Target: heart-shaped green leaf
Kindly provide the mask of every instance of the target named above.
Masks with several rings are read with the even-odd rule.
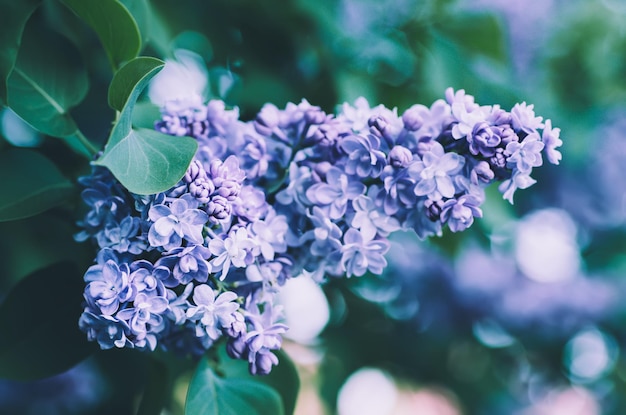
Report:
[[[137,98],[153,76],[161,70],[163,65],[154,66],[150,65],[145,66],[138,63],[147,71],[141,76],[133,70],[133,78],[137,80],[121,112],[118,120],[111,133],[103,155],[93,163],[107,167],[122,184],[130,191],[137,194],[152,194],[167,190],[178,182],[185,173],[197,149],[197,141],[190,137],[173,137],[148,129],[133,129],[132,124],[132,114]],[[126,91],[127,87],[119,89]],[[120,97],[126,94],[120,93]]]
[[[136,57],[141,48],[141,38],[137,23],[126,7],[117,0],[62,0],[69,8],[94,29],[100,40],[112,65],[116,69],[124,62]]]
[[[268,386],[257,381],[234,378],[220,378],[215,374],[204,357],[199,363],[188,389],[185,407],[185,415],[237,415],[241,414],[252,415],[280,415],[284,413],[280,396],[275,390]]]
[[[0,221],[14,220],[33,216],[67,201],[73,195],[74,187],[60,172],[54,164],[42,155],[34,151],[25,149],[11,148],[0,152],[0,192],[3,196],[0,202]]]
[[[108,92],[108,101],[110,106],[116,110],[121,111],[131,95],[135,87],[144,76],[152,71],[163,67],[164,62],[158,59],[150,57],[137,57],[127,63],[118,70],[111,82]]]
[[[154,194],[168,189],[178,182],[185,173],[197,148],[196,141],[188,137],[173,137],[148,129],[132,129],[121,138],[117,144],[106,148],[104,155],[94,163],[108,167],[119,181],[130,191],[137,194]]]
[[[81,305],[84,283],[74,264],[67,262],[61,262],[37,271],[22,279],[10,292],[0,307],[0,377],[17,380],[29,380],[43,378],[64,372],[91,354],[95,349],[94,344],[87,341],[86,335],[79,330],[78,322],[81,312]]]
[[[29,18],[33,12],[40,4],[42,0],[23,0],[19,1],[9,0],[0,0],[0,32],[0,104],[6,103],[7,89],[7,79],[13,68],[16,60],[24,28]]]
[[[77,127],[69,111],[83,100],[88,90],[88,81],[85,69],[73,60],[79,54],[71,44],[61,37],[50,33],[44,38],[25,35],[14,69],[8,79],[8,105],[21,117],[32,126],[43,133],[57,137],[64,137],[76,133]]]

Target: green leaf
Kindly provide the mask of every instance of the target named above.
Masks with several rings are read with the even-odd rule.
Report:
[[[135,130],[132,126],[132,113],[138,97],[153,76],[161,70],[163,65],[153,67],[149,65],[144,68],[148,71],[141,77],[137,81],[121,112],[119,119],[112,131],[102,156],[92,163],[107,167],[122,184],[130,191],[137,194],[152,194],[167,190],[178,182],[183,176],[197,150],[197,141],[190,137],[174,137],[157,132],[153,130],[140,128]],[[140,77],[135,73],[134,78]]]
[[[141,49],[141,37],[137,23],[127,8],[117,0],[62,0],[69,8],[95,30],[114,69],[116,69],[124,62],[135,58]]]
[[[116,110],[121,111],[131,95],[134,88],[145,75],[158,68],[163,68],[164,62],[159,59],[148,57],[137,57],[127,63],[118,70],[111,82],[108,92],[108,101],[110,106]]]
[[[248,365],[247,361],[232,358],[228,356],[223,346],[218,352],[219,360],[220,364],[219,368],[223,372],[225,377],[251,380],[265,384],[273,388],[280,394],[285,414],[293,414],[295,408],[299,390],[300,382],[296,367],[293,362],[283,350],[274,351],[279,360],[279,364],[273,368],[269,375],[261,376],[254,376],[249,373]]]
[[[284,413],[280,397],[277,392],[268,386],[253,380],[221,378],[215,375],[206,358],[202,358],[199,364],[189,386],[185,407],[185,415],[237,415],[241,414],[252,415],[280,415]]]
[[[142,47],[144,47],[148,41],[148,37],[151,31],[153,22],[152,21],[152,17],[151,6],[147,0],[119,0],[129,11],[137,24],[141,37],[142,43]]]
[[[148,362],[147,373],[147,382],[139,407],[137,411],[137,415],[160,415],[169,397],[171,385],[171,380],[166,365],[162,362],[152,357]]]
[[[60,36],[48,33],[45,39],[32,36],[25,36],[13,71],[8,79],[8,104],[16,113],[33,127],[43,133],[57,137],[64,137],[76,133],[77,127],[69,111],[83,100],[88,90],[88,81],[86,72],[82,65],[73,61],[78,54],[71,44]]]
[[[31,380],[47,377],[64,372],[90,355],[95,349],[94,344],[87,341],[86,335],[79,330],[78,322],[82,309],[81,304],[84,284],[80,274],[72,262],[60,262],[34,272],[20,281],[10,292],[0,308],[0,377],[16,380]]]
[[[132,129],[121,138],[117,144],[107,147],[103,156],[94,163],[108,167],[119,181],[130,191],[137,194],[154,194],[169,189],[182,178],[193,157],[197,148],[197,143],[188,137],[173,137],[148,129]]]
[[[54,164],[42,155],[34,151],[25,149],[11,148],[0,152],[0,194],[4,195],[0,202],[0,221],[14,220],[33,216],[67,201],[73,195],[74,187],[60,172]]]
[[[20,45],[23,31],[27,21],[31,15],[41,2],[41,0],[0,0],[0,32],[0,104],[5,104],[7,97],[7,80],[9,75],[13,69]]]

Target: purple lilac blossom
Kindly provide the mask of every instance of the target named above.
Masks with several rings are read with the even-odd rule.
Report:
[[[445,226],[455,233],[465,230],[481,215],[485,187],[497,181],[503,197],[512,203],[515,191],[533,185],[532,170],[547,161],[559,164],[560,130],[534,113],[533,105],[517,104],[509,113],[498,106],[479,106],[471,95],[450,89],[429,107],[417,103],[398,116],[398,109],[370,105],[364,97],[342,105],[337,114],[328,114],[305,100],[280,108],[266,103],[252,122],[240,121],[238,108],[228,109],[223,101],[212,100],[203,105],[196,96],[164,103],[154,128],[173,137],[190,136],[198,140],[198,151],[181,180],[168,191],[152,195],[136,195],[127,191],[106,168],[95,167],[91,176],[80,179],[87,211],[74,238],[80,241],[92,240],[99,249],[95,263],[85,274],[85,307],[79,327],[102,348],[129,347],[152,350],[158,347],[198,357],[224,336],[230,356],[248,360],[251,373],[266,374],[279,362],[272,351],[280,348],[285,329],[276,297],[285,281],[304,273],[321,282],[328,278],[382,274],[387,264],[390,236],[400,230],[412,230],[420,239],[441,234]]]

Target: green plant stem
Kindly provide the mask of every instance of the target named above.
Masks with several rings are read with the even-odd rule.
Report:
[[[77,129],[75,133],[76,136],[80,142],[87,150],[92,156],[96,154],[99,150],[96,146],[87,139],[81,131]]]

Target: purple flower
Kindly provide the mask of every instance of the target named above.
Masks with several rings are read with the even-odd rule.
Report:
[[[234,212],[237,216],[247,221],[255,222],[267,214],[269,206],[266,201],[265,194],[262,190],[252,186],[246,185],[241,188],[239,200],[233,204]]]
[[[196,323],[196,336],[202,339],[208,337],[204,342],[210,343],[218,339],[221,335],[221,330],[230,327],[235,320],[234,313],[239,309],[239,305],[236,301],[238,295],[233,292],[223,292],[216,297],[214,289],[205,284],[196,286],[194,290],[193,297],[193,304],[188,308],[186,313],[187,319]]]
[[[559,137],[560,133],[560,128],[552,128],[551,120],[546,120],[544,128],[541,139],[545,146],[544,150],[548,159],[550,163],[558,165],[562,157],[561,153],[555,148],[562,146],[563,142]]]
[[[384,153],[379,150],[380,146],[380,141],[376,136],[369,134],[367,136],[355,135],[351,135],[344,138],[339,144],[340,148],[349,156],[345,166],[345,171],[349,174],[358,176],[362,178],[369,177],[378,177],[385,165],[386,157]]]
[[[542,165],[542,159],[541,152],[544,147],[544,143],[540,141],[539,133],[531,133],[521,142],[511,141],[506,147],[504,155],[507,155],[507,168],[515,168],[522,173],[530,173],[533,167],[537,167]]]
[[[144,293],[139,293],[135,298],[133,303],[134,307],[124,309],[119,311],[116,316],[118,319],[127,321],[132,333],[138,338],[133,342],[141,348],[147,346],[153,351],[156,346],[156,339],[151,332],[157,332],[163,329],[163,315],[168,307],[168,301],[165,297],[155,296],[149,296]]]
[[[83,279],[88,283],[85,290],[85,295],[88,303],[101,311],[104,315],[111,315],[115,313],[122,304],[130,300],[133,294],[129,281],[130,270],[127,264],[123,263],[118,265],[114,260],[107,260],[105,264],[101,265],[95,265],[89,268]]]
[[[263,258],[267,261],[273,260],[276,253],[283,253],[287,251],[286,235],[288,228],[288,224],[285,216],[281,215],[276,215],[275,211],[271,211],[265,219],[261,221],[257,221],[252,223],[248,226],[249,234],[255,241],[258,245]]]
[[[211,256],[210,250],[206,247],[202,245],[194,245],[185,247],[179,247],[165,253],[163,257],[158,260],[155,265],[158,267],[165,267],[171,271],[163,281],[165,287],[175,287],[178,285],[185,285],[194,280],[203,283],[207,281],[210,270],[210,266],[206,260]]]
[[[150,296],[165,296],[165,288],[163,282],[170,277],[170,270],[166,267],[155,265],[148,261],[144,260],[137,260],[130,264],[130,268],[131,272],[130,277],[130,284],[132,288],[134,297],[141,292]]]
[[[345,232],[343,240],[344,244],[341,251],[341,265],[345,270],[347,278],[353,275],[362,276],[367,271],[380,275],[387,264],[384,254],[389,250],[389,242],[385,240],[378,240],[366,239],[362,233],[351,227]]]
[[[104,229],[97,233],[96,238],[101,249],[102,248],[109,247],[121,253],[128,252],[137,255],[144,251],[148,245],[146,241],[140,238],[140,226],[141,220],[137,217],[127,216],[119,223],[113,220],[111,220],[105,224]]]
[[[246,317],[253,327],[248,332],[245,339],[249,346],[250,350],[257,351],[263,348],[274,349],[280,348],[282,341],[281,334],[285,333],[288,328],[285,324],[277,323],[281,315],[282,308],[267,303],[262,313],[255,304],[246,313]]]
[[[242,183],[245,177],[245,172],[239,168],[239,161],[237,157],[233,156],[229,156],[226,160],[222,161],[217,159],[211,161],[207,173],[214,183],[216,188],[215,193],[231,202],[237,198],[241,189]]]
[[[341,247],[340,240],[342,232],[336,223],[331,220],[322,209],[314,206],[308,216],[314,227],[314,229],[305,234],[303,238],[309,239],[312,234],[315,239],[310,248],[310,252],[315,256],[325,256],[338,249]]]
[[[537,182],[527,174],[520,171],[515,171],[511,178],[504,181],[499,185],[498,190],[503,194],[503,198],[507,200],[513,205],[513,198],[514,194],[517,189],[525,189]]]
[[[473,195],[464,195],[456,199],[452,199],[448,200],[443,204],[440,216],[443,223],[447,223],[450,229],[454,232],[459,232],[464,230],[471,226],[474,220],[474,217],[482,217],[482,211],[479,207],[482,202],[479,198]]]
[[[427,196],[431,199],[438,200],[443,197],[448,198],[452,198],[455,193],[455,189],[451,175],[457,174],[463,166],[465,161],[463,157],[455,153],[445,153],[443,148],[440,144],[435,142],[430,151],[426,152],[421,160],[414,161],[408,168],[409,175],[417,181],[414,190],[416,196]]]
[[[543,128],[542,117],[536,117],[533,109],[535,105],[528,105],[524,102],[520,104],[517,104],[512,108],[511,113],[512,123],[513,127],[516,131],[521,130],[528,134],[535,133],[538,129]]]
[[[126,337],[131,330],[125,322],[109,315],[97,315],[91,312],[86,309],[81,316],[79,320],[79,328],[86,333],[89,341],[97,341],[101,349],[106,350],[115,347],[120,348],[133,346],[131,341]]]
[[[209,248],[211,252],[215,257],[211,259],[210,264],[213,272],[222,272],[220,279],[225,279],[231,265],[240,268],[250,265],[256,256],[254,251],[258,250],[257,244],[249,236],[246,228],[240,227],[235,231],[231,231],[228,237],[223,240],[218,238],[211,239],[209,243]]]
[[[330,219],[338,219],[342,217],[346,211],[348,201],[364,193],[366,188],[362,182],[351,179],[339,169],[333,166],[326,172],[326,183],[322,182],[312,185],[306,192],[306,196],[312,203],[321,207],[328,212]]]
[[[501,136],[500,138],[501,129],[495,126],[491,126],[485,122],[480,122],[482,123],[475,124],[471,134],[467,135],[467,140],[469,144],[469,150],[474,155],[480,154],[485,157],[492,157],[495,153],[495,149],[501,142]]]
[[[150,228],[148,234],[148,238],[151,245],[155,247],[162,247],[167,250],[170,250],[180,246],[183,238],[195,244],[199,244],[203,243],[202,232],[203,225],[208,221],[208,215],[204,212],[195,208],[198,204],[192,199],[183,197],[172,201],[170,206],[163,204],[152,206],[149,211],[149,218],[154,222]]]
[[[396,218],[388,215],[379,209],[371,198],[365,195],[361,195],[352,201],[352,206],[355,210],[355,214],[350,223],[352,227],[360,230],[365,239],[374,239],[377,233],[382,236],[386,236],[390,233],[400,229],[400,225]]]

